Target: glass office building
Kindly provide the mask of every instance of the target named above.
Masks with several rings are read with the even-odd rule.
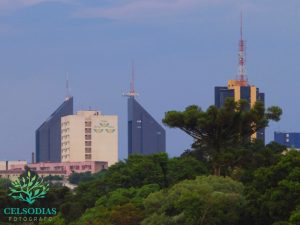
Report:
[[[274,141],[278,143],[287,147],[288,148],[293,148],[300,149],[300,133],[296,132],[274,132]]]
[[[36,138],[36,162],[61,162],[61,117],[73,114],[73,97],[68,97],[46,121],[37,129],[35,134]]]
[[[166,136],[164,128],[137,102],[133,96],[128,98],[128,154],[140,154],[145,155],[152,154],[160,152],[166,152]]]

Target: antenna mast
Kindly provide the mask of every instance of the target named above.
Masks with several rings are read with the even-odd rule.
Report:
[[[134,97],[139,95],[139,94],[135,92],[135,65],[133,60],[132,62],[132,77],[130,83],[130,91],[127,93],[123,93],[123,96],[130,97]]]
[[[240,33],[239,50],[238,56],[239,58],[239,63],[238,76],[237,80],[239,81],[242,86],[246,86],[248,82],[246,73],[245,62],[245,42],[243,38],[243,15],[241,11],[240,20]]]
[[[65,100],[69,100],[71,96],[70,94],[69,79],[68,72],[66,75],[66,95]]]

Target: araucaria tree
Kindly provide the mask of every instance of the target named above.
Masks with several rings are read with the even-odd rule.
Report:
[[[251,140],[251,136],[260,130],[268,126],[269,120],[279,121],[282,113],[281,107],[273,106],[266,109],[261,102],[256,102],[254,106],[249,109],[249,105],[247,101],[243,100],[236,102],[232,99],[228,98],[223,107],[219,108],[215,106],[211,106],[205,111],[195,105],[188,106],[184,111],[170,111],[166,113],[163,123],[172,128],[179,128],[194,138],[195,141],[194,146],[201,150],[206,159],[213,165],[214,175],[221,175],[221,168],[226,168],[232,165],[237,158],[233,159],[232,151],[236,150]]]

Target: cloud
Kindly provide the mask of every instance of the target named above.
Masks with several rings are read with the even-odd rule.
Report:
[[[196,7],[200,5],[205,5],[212,4],[216,2],[222,2],[219,0],[132,0],[124,4],[116,4],[112,6],[108,7],[104,7],[90,8],[81,9],[74,14],[79,17],[91,18],[95,18],[120,19],[129,19],[140,18],[153,17],[162,15],[167,15],[174,14],[188,10],[194,9]]]
[[[180,13],[186,13],[196,11],[203,8],[212,6],[215,7],[220,7],[226,5],[234,6],[240,9],[254,9],[256,5],[249,0],[240,1],[234,0],[130,0],[123,2],[115,0],[114,3],[108,6],[88,7],[78,9],[74,14],[76,17],[89,18],[103,18],[115,20],[147,19],[148,18],[159,18],[162,16],[172,15],[176,15]]]
[[[54,2],[69,3],[72,1],[70,0],[0,0],[0,11],[3,12],[12,11],[28,7],[44,3],[49,2]]]

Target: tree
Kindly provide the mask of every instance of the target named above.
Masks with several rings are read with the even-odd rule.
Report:
[[[7,190],[9,188],[11,181],[8,179],[4,178],[0,178],[0,191],[2,189],[3,190]]]
[[[243,189],[243,185],[229,178],[210,176],[207,177],[203,176],[202,177],[198,177],[194,180],[189,180],[183,181],[175,185],[168,190],[163,190],[149,195],[147,199],[144,202],[145,205],[146,217],[141,224],[144,225],[204,225],[208,224],[213,225],[219,225],[223,224],[238,225],[239,223],[240,215],[245,204],[245,200],[242,195]]]
[[[259,168],[254,173],[253,181],[246,186],[246,196],[248,200],[247,212],[249,213],[246,224],[271,225],[276,222],[289,221],[296,224],[300,217],[299,215],[300,197],[300,152],[293,150],[283,155],[277,163],[271,166]]]
[[[112,210],[110,219],[112,224],[115,225],[140,225],[140,222],[144,219],[144,215],[143,211],[135,206],[131,203],[129,203],[119,206],[117,206]]]
[[[92,179],[92,175],[91,172],[78,173],[74,172],[69,176],[69,178],[68,179],[71,184],[75,184],[77,185],[81,182],[90,180]]]
[[[225,103],[223,107],[219,108],[215,106],[211,106],[204,112],[200,107],[193,105],[186,108],[184,112],[176,111],[170,111],[166,113],[163,123],[172,128],[179,128],[195,139],[194,145],[201,149],[204,153],[204,157],[210,160],[213,166],[215,175],[220,175],[221,167],[229,167],[228,162],[232,163],[231,156],[236,154],[231,154],[232,150],[233,149],[250,141],[251,135],[264,128],[267,127],[270,120],[278,121],[283,111],[278,107],[274,106],[265,110],[263,103],[258,102],[249,110],[248,104],[244,99],[237,102],[230,98]]]

